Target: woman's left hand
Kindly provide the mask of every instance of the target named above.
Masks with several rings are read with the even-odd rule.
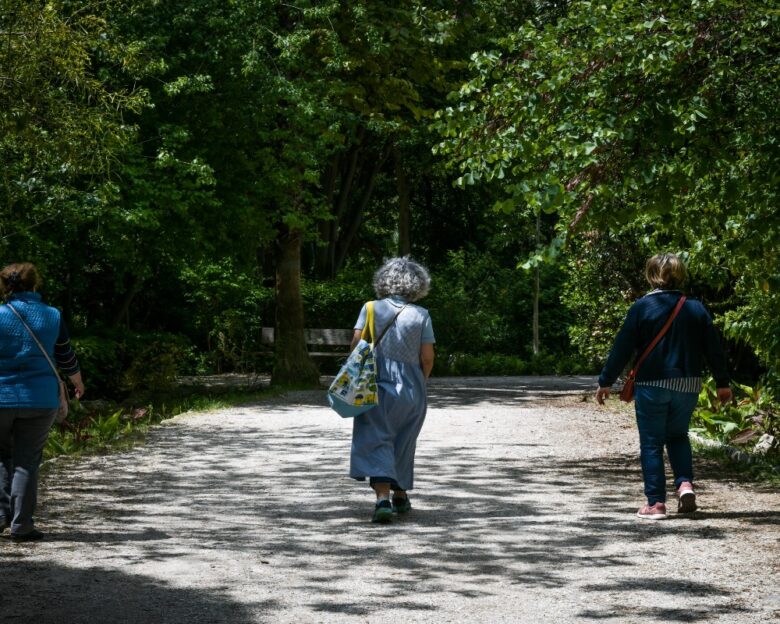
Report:
[[[77,399],[81,399],[85,392],[85,388],[82,377],[80,372],[78,372],[73,375],[68,376],[70,380],[74,386],[74,393]]]
[[[717,389],[717,397],[722,405],[732,400],[733,396],[732,391],[730,387],[722,387]]]

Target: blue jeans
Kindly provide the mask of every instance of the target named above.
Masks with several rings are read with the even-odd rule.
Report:
[[[33,529],[33,515],[37,500],[38,473],[43,451],[50,429],[58,410],[49,408],[42,409],[32,408],[1,408],[0,413],[0,527],[5,523],[10,524],[12,533],[20,535],[28,533]]]
[[[688,429],[693,410],[697,404],[698,394],[672,391],[657,387],[636,385],[635,390],[635,400],[636,416],[640,440],[640,456],[644,482],[644,491],[650,505],[660,502],[666,503],[666,483],[663,452],[665,445],[673,472],[675,489],[684,481],[693,482],[692,452],[688,435]]]

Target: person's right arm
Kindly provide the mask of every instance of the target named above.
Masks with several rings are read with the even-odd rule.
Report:
[[[604,400],[609,396],[611,387],[625,367],[635,350],[638,337],[638,328],[637,301],[631,307],[610,351],[607,361],[599,377],[598,387],[595,397],[600,406],[604,404]]]
[[[434,350],[434,345],[431,343],[424,343],[421,345],[420,356],[420,363],[425,378],[428,379],[432,371],[435,357]]]
[[[360,341],[362,336],[362,329],[355,329],[354,332],[352,340],[350,347],[350,351],[353,351],[357,345]]]
[[[355,349],[360,340],[362,336],[362,333],[367,321],[367,307],[365,303],[360,311],[359,316],[355,324],[353,336],[350,348],[351,351]]]

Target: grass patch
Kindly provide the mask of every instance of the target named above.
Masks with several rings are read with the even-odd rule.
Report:
[[[706,470],[710,477],[714,474],[719,473],[721,477],[729,478],[738,481],[751,481],[776,487],[780,485],[780,465],[773,459],[752,454],[750,463],[733,458],[727,449],[723,448],[705,446],[692,440],[692,447],[697,460],[709,466]]]
[[[166,420],[186,412],[205,412],[255,402],[296,390],[311,389],[293,386],[273,386],[250,389],[240,387],[227,389],[222,388],[180,387],[169,392],[138,394],[120,403],[107,401],[73,402],[67,421],[60,425],[55,425],[49,435],[44,452],[44,460],[56,457],[100,453],[126,449],[143,442],[149,429]]]

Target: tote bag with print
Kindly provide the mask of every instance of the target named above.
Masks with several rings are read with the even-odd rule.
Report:
[[[357,416],[379,404],[376,374],[374,312],[374,301],[366,303],[366,323],[363,329],[361,339],[339,371],[328,390],[328,400],[331,407],[341,416],[345,418]]]

